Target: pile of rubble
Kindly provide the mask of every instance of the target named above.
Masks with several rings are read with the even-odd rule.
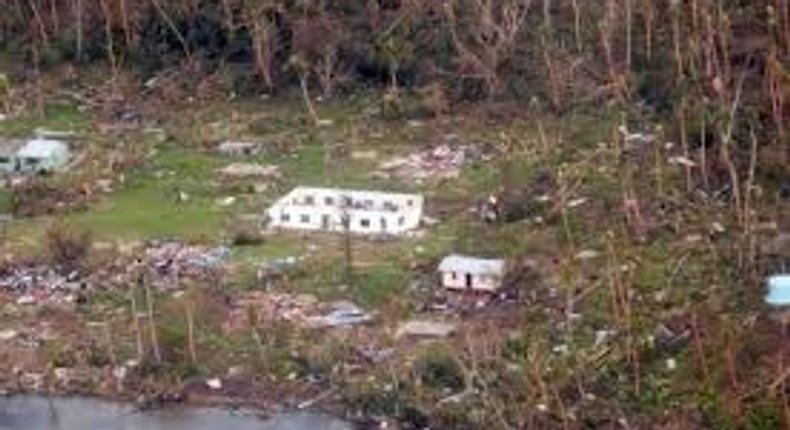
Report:
[[[294,295],[285,293],[272,293],[260,291],[253,291],[240,294],[234,302],[225,327],[227,331],[237,331],[249,326],[250,312],[254,313],[256,320],[260,322],[288,322],[302,328],[314,329],[342,327],[367,323],[373,319],[373,315],[366,312],[352,302],[346,301],[340,301],[332,303],[322,303],[315,296],[307,294]]]
[[[0,289],[13,293],[17,296],[16,303],[20,305],[28,305],[42,303],[72,303],[76,301],[78,293],[87,289],[89,284],[88,280],[81,276],[77,271],[64,275],[48,266],[39,266],[24,266],[11,268],[4,273],[0,274]]]
[[[46,303],[71,303],[79,301],[80,295],[91,290],[95,286],[124,286],[136,281],[142,273],[149,273],[156,286],[166,288],[180,285],[180,279],[187,278],[202,280],[214,280],[224,274],[230,255],[230,249],[226,247],[189,246],[178,242],[154,242],[143,250],[119,257],[111,263],[92,270],[87,275],[78,271],[65,272],[50,264],[44,263],[14,265],[10,263],[0,270],[0,290],[12,294],[18,305],[32,305]]]
[[[223,273],[230,256],[230,249],[224,246],[213,247],[197,246],[190,246],[177,242],[155,243],[145,250],[148,266],[157,275],[162,278],[168,279],[188,277],[199,279],[211,279]]]
[[[281,178],[281,171],[279,166],[275,165],[265,165],[254,163],[233,163],[223,168],[219,169],[219,174],[224,178],[229,179],[252,178],[261,178],[275,180]]]
[[[402,180],[406,179],[417,181],[451,179],[456,178],[460,175],[461,169],[468,155],[468,148],[464,146],[454,147],[444,144],[427,150],[410,154],[404,157],[396,157],[380,164],[373,175],[378,178],[389,179],[393,178]]]

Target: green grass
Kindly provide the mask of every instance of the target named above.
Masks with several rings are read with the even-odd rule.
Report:
[[[42,128],[60,131],[70,131],[77,132],[84,131],[89,124],[87,115],[78,109],[78,107],[71,103],[63,101],[54,101],[46,104],[43,109],[43,116],[30,113],[25,116],[4,121],[0,121],[0,135],[15,137],[24,137],[29,135],[37,128]]]
[[[358,271],[355,275],[354,283],[351,288],[351,295],[365,305],[378,305],[382,304],[394,295],[404,292],[408,286],[410,277],[408,271],[394,264],[389,264],[384,262]]]
[[[131,175],[122,189],[112,194],[88,211],[70,216],[74,223],[91,229],[97,236],[133,238],[177,237],[188,239],[195,239],[215,237],[220,231],[224,212],[214,203],[217,196],[212,183],[215,168],[219,165],[217,160],[203,154],[176,147],[162,148],[152,163]],[[189,196],[187,201],[179,202],[176,197],[181,190]]]
[[[11,192],[6,189],[0,189],[0,214],[4,213],[8,213],[10,211],[11,203]]]

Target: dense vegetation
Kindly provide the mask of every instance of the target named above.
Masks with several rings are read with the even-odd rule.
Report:
[[[744,107],[737,123],[750,122],[774,142],[779,139],[786,113],[787,58],[790,53],[790,14],[786,0],[747,2],[712,0],[638,0],[585,2],[577,0],[457,0],[447,1],[399,0],[310,1],[296,0],[174,0],[16,0],[9,3],[0,20],[4,48],[26,55],[30,62],[44,65],[63,60],[88,62],[105,59],[117,68],[130,67],[147,74],[164,67],[191,65],[208,74],[225,65],[236,65],[238,81],[257,90],[276,91],[304,80],[312,90],[327,95],[361,84],[387,84],[423,88],[434,86],[452,99],[510,99],[539,103],[561,112],[580,105],[613,100],[643,104],[651,110],[671,113],[688,122],[689,135],[696,138],[703,123],[710,123],[714,140],[721,140],[723,133],[715,133],[736,100]]]

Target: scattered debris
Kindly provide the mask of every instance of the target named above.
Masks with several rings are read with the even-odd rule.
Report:
[[[261,145],[255,142],[239,141],[226,141],[219,144],[217,150],[221,154],[226,156],[239,157],[258,155],[261,151]]]
[[[378,158],[378,152],[374,150],[364,150],[366,151],[359,150],[355,150],[351,152],[351,158],[354,160],[370,160]]]
[[[249,314],[250,310],[254,311],[259,319],[266,322],[277,321],[286,321],[302,326],[309,315],[313,315],[318,310],[319,300],[313,295],[294,295],[282,293],[272,293],[260,291],[251,291],[239,295],[235,301],[225,328],[229,331],[235,331],[245,327],[249,322]]]
[[[253,163],[233,163],[219,170],[219,172],[223,177],[230,178],[248,178],[255,177],[271,179],[279,179],[281,176],[281,171],[279,166],[275,165],[264,165]]]
[[[719,222],[713,222],[711,225],[711,232],[717,234],[722,234],[726,232],[726,228]]]
[[[668,162],[669,164],[682,166],[691,168],[696,167],[697,164],[692,160],[686,157],[679,156],[669,157]]]
[[[372,320],[372,316],[353,303],[348,301],[339,301],[331,304],[331,311],[325,315],[309,317],[305,321],[308,328],[331,328],[355,325],[366,323]]]
[[[600,254],[598,251],[590,249],[586,249],[588,250],[583,250],[576,254],[576,259],[578,260],[585,261],[594,259],[598,258]]]
[[[487,198],[476,209],[483,221],[490,223],[495,223],[499,222],[506,223],[510,223],[520,221],[524,219],[529,215],[533,205],[530,201],[529,193],[525,189],[520,191],[514,191],[489,194]]]
[[[12,340],[18,336],[19,332],[15,330],[11,329],[8,329],[0,331],[0,341],[5,342]]]
[[[452,323],[444,322],[420,320],[412,320],[401,324],[396,331],[396,337],[400,338],[405,336],[414,337],[448,337],[456,331],[456,324]]]
[[[217,201],[217,205],[220,206],[225,207],[233,205],[236,201],[238,199],[234,196],[228,196]]]
[[[46,264],[39,266],[20,266],[10,269],[4,273],[0,273],[0,288],[18,294],[16,304],[22,306],[34,305],[41,303],[73,303],[76,299],[75,293],[87,289],[90,283],[77,272],[73,272],[63,275]]]
[[[221,379],[217,378],[211,378],[213,379],[208,379],[206,382],[207,387],[208,387],[213,390],[218,390],[222,389],[223,385]]]
[[[567,208],[575,208],[583,205],[587,203],[588,199],[584,197],[580,197],[582,198],[578,198],[568,201],[566,205]]]
[[[413,180],[417,181],[449,179],[457,178],[460,174],[461,168],[467,157],[467,147],[455,147],[445,144],[428,150],[414,153],[404,157],[396,157],[380,164],[374,173],[375,177],[387,179]]]
[[[203,279],[221,274],[230,256],[230,249],[224,246],[213,247],[195,246],[189,246],[176,242],[155,243],[144,252],[154,273],[161,278],[173,278],[192,277]]]

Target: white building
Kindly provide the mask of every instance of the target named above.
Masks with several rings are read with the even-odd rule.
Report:
[[[63,141],[51,138],[38,137],[23,143],[13,142],[0,145],[0,173],[13,174],[36,172],[48,172],[62,169],[69,163],[69,146]]]
[[[371,234],[400,235],[418,228],[422,217],[423,199],[421,195],[325,188],[297,187],[279,200],[266,211],[270,227],[289,229],[317,231],[343,232],[347,229],[352,233]]]
[[[446,288],[454,290],[461,290],[487,292],[496,292],[502,285],[505,273],[505,264],[504,260],[498,259],[484,259],[459,255],[449,255],[442,260],[438,268],[442,279],[442,285]]]

